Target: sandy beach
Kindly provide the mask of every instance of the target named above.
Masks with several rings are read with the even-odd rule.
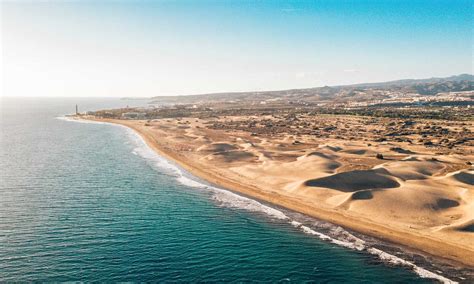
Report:
[[[464,266],[474,267],[474,170],[470,163],[474,157],[468,150],[465,155],[455,154],[435,153],[417,145],[396,142],[371,144],[359,139],[346,140],[339,138],[320,139],[312,137],[295,137],[285,134],[269,137],[243,131],[216,130],[208,127],[209,121],[194,118],[149,120],[133,120],[103,119],[87,117],[90,119],[119,124],[129,127],[141,135],[150,147],[163,156],[174,161],[193,174],[215,184],[260,200],[340,225],[361,233],[372,236]]]

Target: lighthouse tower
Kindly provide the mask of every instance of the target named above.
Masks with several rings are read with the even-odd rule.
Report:
[[[76,107],[76,115],[79,115],[78,109],[78,105],[76,103],[75,109]]]

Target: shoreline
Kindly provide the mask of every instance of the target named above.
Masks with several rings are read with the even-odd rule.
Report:
[[[167,151],[163,146],[158,143],[154,137],[129,121],[107,119],[87,118],[86,120],[116,124],[127,127],[139,135],[150,148],[164,158],[172,161],[193,175],[210,183],[242,195],[270,205],[272,205],[302,214],[314,218],[339,225],[355,232],[387,242],[405,248],[409,251],[424,254],[435,258],[458,267],[462,267],[470,269],[474,266],[474,260],[471,253],[464,248],[459,246],[410,232],[397,230],[359,218],[355,218],[346,213],[326,210],[312,206],[301,200],[296,200],[280,194],[266,192],[252,185],[239,183],[211,171],[200,168],[184,157],[171,151]]]

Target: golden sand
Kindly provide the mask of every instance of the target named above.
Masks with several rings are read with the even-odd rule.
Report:
[[[431,153],[425,149],[399,143],[378,143],[371,146],[362,141],[335,139],[300,138],[297,144],[289,134],[271,138],[252,135],[244,131],[229,131],[209,129],[203,120],[190,118],[181,120],[165,119],[150,122],[131,120],[100,120],[130,127],[142,136],[149,146],[161,155],[175,162],[193,174],[208,181],[242,194],[343,226],[367,235],[373,236],[464,265],[474,267],[474,169],[466,162],[474,160],[473,155],[447,155]],[[382,153],[385,159],[376,159],[376,153]]]

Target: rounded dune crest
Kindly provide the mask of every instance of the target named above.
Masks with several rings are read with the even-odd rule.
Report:
[[[324,145],[320,145],[319,148],[322,149],[327,149],[333,152],[338,152],[342,150],[342,148],[338,146],[335,146],[326,144]]]
[[[196,142],[202,142],[207,143],[209,142],[209,138],[207,138],[203,136],[198,136],[193,140]]]
[[[296,162],[294,162],[295,167],[300,167],[303,171],[307,168],[311,168],[316,169],[320,172],[332,174],[335,170],[341,166],[340,162],[336,161],[337,156],[332,154],[328,154],[319,152],[311,152],[311,153],[298,157]]]
[[[216,142],[208,145],[204,145],[198,148],[197,151],[216,152],[223,152],[227,151],[236,150],[238,149],[238,147],[232,144],[220,142]]]
[[[474,219],[470,219],[472,220],[464,221],[464,222],[453,225],[452,226],[444,227],[443,230],[451,230],[456,231],[462,233],[468,233],[473,234],[474,232]]]
[[[256,160],[258,156],[256,156],[250,152],[246,151],[243,151],[235,150],[233,151],[227,151],[217,152],[210,155],[212,157],[211,160],[219,160],[226,163],[236,162],[241,161],[245,161]]]
[[[337,190],[345,192],[352,192],[360,190],[375,189],[381,189],[396,188],[400,186],[400,185],[394,178],[390,176],[387,170],[383,169],[378,169],[376,170],[358,170],[340,173],[329,176],[316,179],[308,180],[305,183],[306,186],[315,187],[323,187]]]
[[[431,161],[415,160],[409,159],[411,160],[402,160],[394,162],[387,163],[379,166],[376,168],[382,169],[382,168],[388,171],[390,175],[394,176],[403,180],[422,180],[434,175],[444,169],[443,163],[435,161]]]
[[[329,160],[333,160],[337,158],[338,158],[338,156],[331,154],[324,153],[315,151],[303,156],[303,157],[307,157],[316,156],[325,159]]]

